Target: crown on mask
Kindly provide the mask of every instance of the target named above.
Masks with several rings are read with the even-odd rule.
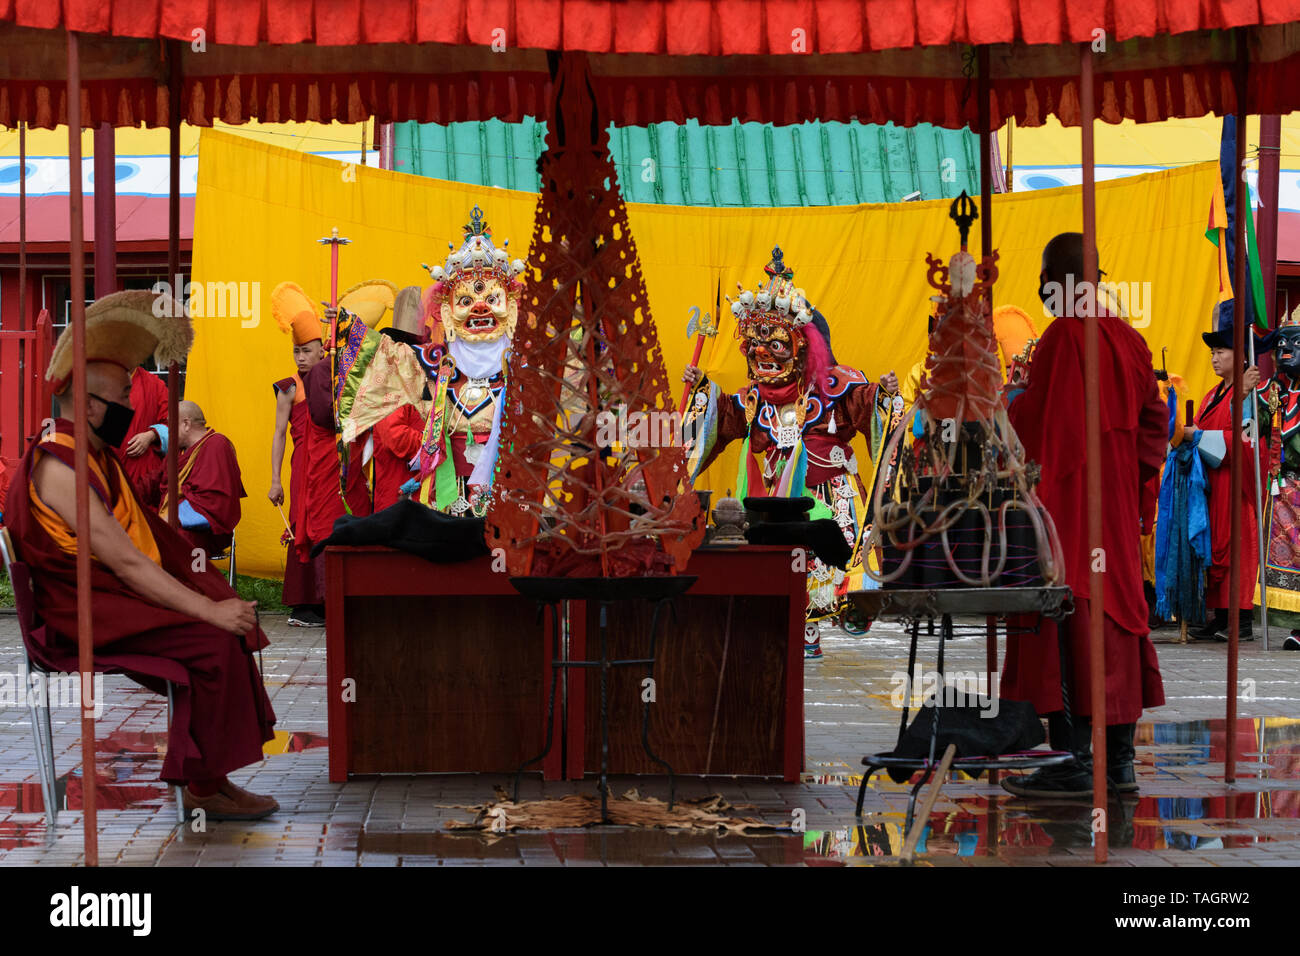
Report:
[[[774,247],[771,260],[763,269],[768,279],[753,290],[747,290],[738,282],[739,295],[736,299],[726,296],[736,320],[739,337],[746,337],[761,324],[778,325],[791,332],[800,329],[812,321],[813,315],[802,290],[793,285],[793,270],[784,263],[782,249]]]
[[[1277,327],[1280,328],[1300,326],[1300,304],[1289,315],[1281,320]]]
[[[470,222],[463,226],[464,242],[459,249],[449,242],[450,252],[443,267],[422,265],[435,281],[434,297],[446,301],[459,281],[474,277],[491,277],[501,281],[509,295],[518,295],[522,288],[522,283],[517,277],[525,271],[525,264],[519,258],[511,261],[507,251],[508,239],[498,248],[493,244],[491,230],[483,217],[483,211],[476,205],[471,212]]]

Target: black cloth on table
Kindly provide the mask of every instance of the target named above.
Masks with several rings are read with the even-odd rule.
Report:
[[[833,519],[819,519],[811,521],[778,521],[753,524],[744,532],[748,542],[755,545],[784,545],[809,548],[827,565],[845,569],[853,551],[838,524]]]
[[[313,558],[329,545],[384,545],[408,552],[436,563],[452,563],[490,554],[485,541],[485,522],[483,518],[451,516],[407,499],[401,499],[388,508],[365,517],[345,515],[335,521],[330,537],[315,545],[312,551]]]

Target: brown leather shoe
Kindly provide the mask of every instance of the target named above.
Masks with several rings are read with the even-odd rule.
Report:
[[[279,803],[271,796],[254,794],[237,786],[227,779],[221,784],[217,793],[207,797],[200,797],[194,794],[188,785],[183,789],[183,804],[188,817],[195,809],[204,811],[206,818],[212,820],[256,820],[265,818],[279,809]]]

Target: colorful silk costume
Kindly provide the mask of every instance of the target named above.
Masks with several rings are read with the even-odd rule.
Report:
[[[816,325],[802,289],[793,287],[793,274],[778,247],[765,269],[768,279],[755,291],[743,290],[732,306],[741,351],[748,363],[751,383],[742,392],[724,396],[718,386],[704,377],[697,384],[688,407],[686,429],[692,441],[690,460],[694,479],[734,440],[744,441],[736,484],[738,497],[811,497],[815,505],[809,517],[835,519],[854,553],[847,571],[831,568],[815,557],[808,571],[809,615],[818,618],[835,612],[837,600],[861,574],[860,540],[868,497],[850,441],[862,431],[874,457],[884,441],[895,402],[901,411],[902,397],[891,398],[857,369],[831,363],[829,342]],[[808,648],[811,657],[821,653]]]
[[[1277,330],[1273,349],[1276,371],[1271,380],[1261,383],[1257,395],[1265,400],[1271,421],[1279,438],[1266,495],[1267,561],[1265,571],[1269,607],[1291,612],[1300,612],[1300,306]]]
[[[453,514],[484,513],[495,470],[508,350],[517,319],[524,264],[519,260],[510,261],[505,246],[496,248],[481,210],[476,205],[464,230],[464,241],[458,250],[453,246],[444,266],[428,269],[435,283],[424,292],[425,321],[432,328],[436,313],[442,334],[415,347],[379,334],[341,315],[336,395],[343,438],[348,440],[379,424],[404,405],[414,406],[424,421],[419,447],[412,461],[418,472],[417,501]]]

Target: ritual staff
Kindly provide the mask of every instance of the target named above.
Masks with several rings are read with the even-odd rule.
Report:
[[[160,378],[141,367],[136,367],[132,374],[133,417],[126,438],[115,450],[131,483],[145,506],[156,508],[161,498],[160,476],[166,474],[164,452],[157,423],[168,422],[168,389]]]
[[[82,408],[72,404],[72,327],[59,336],[46,378],[53,381],[63,417],[25,455],[11,485],[6,516],[20,558],[31,568],[36,611],[41,623],[32,636],[39,653],[56,667],[76,666],[79,545],[90,548],[94,652],[96,667],[119,668],[160,693],[169,680],[177,691],[161,778],[182,785],[185,810],[202,810],[208,819],[259,819],[279,808],[274,798],[253,794],[232,783],[226,774],[262,759],[262,744],[272,738],[275,718],[253,655],[269,643],[257,623],[255,602],[241,601],[214,567],[196,572],[189,544],[140,501],[115,453],[132,421],[130,371],[156,350],[160,360],[183,360],[193,336],[178,306],[161,319],[152,312],[156,296],[148,290],[133,290],[101,298],[85,311],[87,397]],[[74,472],[74,420],[82,415],[89,431],[89,528],[76,527],[77,495]]]
[[[1206,626],[1190,633],[1196,638],[1228,641],[1230,586],[1231,519],[1234,506],[1241,509],[1239,608],[1239,639],[1253,640],[1252,618],[1259,563],[1258,522],[1256,509],[1255,424],[1269,415],[1266,408],[1262,417],[1251,410],[1251,402],[1243,401],[1243,420],[1254,420],[1244,428],[1241,448],[1244,456],[1239,500],[1234,504],[1231,497],[1232,393],[1238,377],[1234,362],[1232,324],[1201,335],[1209,349],[1212,368],[1222,381],[1203,398],[1194,422],[1203,433],[1200,446],[1204,460],[1208,451],[1214,458],[1207,471],[1212,562],[1206,571],[1205,607],[1213,612]],[[1258,369],[1250,365],[1240,376],[1240,385],[1252,397],[1260,380]]]
[[[749,386],[740,393],[725,396],[698,368],[688,365],[682,377],[694,387],[688,406],[686,427],[691,439],[692,478],[698,476],[732,440],[744,440],[736,496],[812,497],[814,504],[810,517],[835,519],[851,548],[857,553],[867,497],[850,440],[861,431],[873,450],[882,445],[893,411],[902,412],[897,379],[892,372],[873,384],[859,370],[832,363],[827,336],[819,329],[802,289],[793,287],[793,275],[778,246],[764,271],[768,279],[755,291],[743,290],[732,306],[741,351],[748,365]],[[847,572],[830,568],[815,557],[808,571],[809,617],[812,622],[836,613],[839,588]],[[814,622],[805,631],[805,659],[821,660],[820,633]]]
[[[1277,474],[1269,488],[1267,530],[1267,563],[1266,567],[1269,607],[1294,613],[1300,611],[1300,305],[1288,316],[1274,334],[1273,350],[1275,374],[1258,388],[1256,394],[1268,407],[1279,435]],[[1284,650],[1300,650],[1300,630],[1293,629],[1283,643]]]
[[[1010,635],[1000,692],[1005,699],[1031,702],[1040,716],[1048,717],[1050,743],[1055,749],[1074,751],[1080,762],[1003,780],[1003,787],[1017,796],[1091,798],[1090,720],[1105,720],[1108,774],[1120,791],[1135,791],[1133,734],[1143,708],[1164,704],[1157,657],[1149,639],[1139,551],[1139,490],[1163,463],[1167,441],[1167,412],[1159,399],[1149,351],[1141,335],[1116,315],[1097,316],[1100,388],[1101,471],[1104,484],[1102,554],[1088,553],[1084,371],[1084,322],[1075,309],[1079,300],[1088,305],[1086,294],[1066,302],[1062,290],[1083,288],[1083,240],[1079,233],[1063,233],[1048,242],[1041,257],[1040,296],[1056,318],[1044,332],[1034,351],[1026,388],[1009,406],[1009,418],[1028,458],[1042,467],[1038,493],[1055,524],[1065,561],[1065,581],[1074,595],[1075,611],[1061,625],[1044,619],[1036,635]],[[1090,572],[1097,561],[1105,562],[1104,631],[1106,713],[1092,712],[1090,653]],[[1074,735],[1068,734],[1062,704],[1057,627],[1065,627],[1073,677],[1070,698]]]
[[[178,407],[178,483],[180,495],[178,512],[181,534],[209,558],[223,553],[230,548],[234,530],[241,517],[241,499],[246,496],[234,447],[228,438],[207,425],[203,412],[195,402],[181,401]],[[159,514],[167,518],[169,499],[164,489]]]

